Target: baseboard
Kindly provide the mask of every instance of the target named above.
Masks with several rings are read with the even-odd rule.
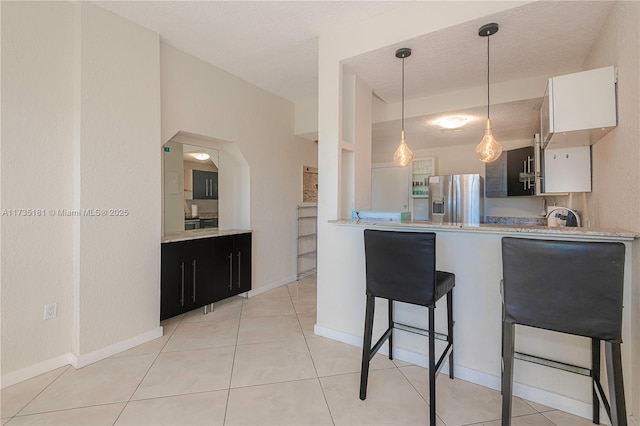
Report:
[[[295,275],[290,277],[282,279],[268,284],[255,289],[250,290],[248,293],[248,297],[250,298],[266,292],[282,286],[296,281]]]
[[[128,339],[105,347],[90,353],[81,355],[72,354],[72,360],[71,365],[77,368],[81,368],[119,353],[148,342],[157,338],[162,337],[163,333],[163,328],[160,326],[156,328]]]
[[[545,390],[514,382],[513,394],[518,397],[579,416],[591,420],[592,410],[591,404]],[[455,377],[473,383],[496,390],[500,391],[500,377],[461,366],[454,365]],[[358,347],[362,347],[362,337],[320,326],[316,324],[313,331],[317,335]],[[424,354],[416,353],[402,348],[394,347],[394,359],[406,362],[426,368],[428,364],[428,357]],[[602,424],[608,424],[608,417],[603,408],[600,415]],[[379,350],[380,354],[388,355],[388,343],[385,343]],[[445,363],[440,371],[447,371],[449,365]]]
[[[13,372],[2,375],[0,379],[0,388],[4,388],[21,382],[64,366],[71,364],[72,358],[72,354],[68,353],[24,368]]]
[[[77,369],[107,358],[111,356],[163,336],[162,327],[159,327],[128,339],[90,353],[79,356],[73,353],[69,353],[47,360],[13,372],[2,375],[0,379],[0,388],[4,388],[32,378],[37,376],[67,365],[71,365]]]

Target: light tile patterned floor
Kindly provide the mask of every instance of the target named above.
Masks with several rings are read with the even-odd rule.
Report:
[[[372,362],[367,399],[361,402],[358,397],[361,349],[314,335],[316,296],[315,277],[309,277],[247,300],[237,297],[215,304],[215,311],[206,315],[199,309],[163,322],[165,336],[79,370],[64,367],[1,390],[1,425],[348,425],[423,425],[428,423],[428,370],[401,362],[393,362],[382,356],[376,356]],[[441,374],[437,384],[438,425],[500,425],[500,402],[499,392]],[[583,426],[592,425],[588,420],[514,397],[512,425]]]

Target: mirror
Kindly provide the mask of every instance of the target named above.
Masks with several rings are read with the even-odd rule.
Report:
[[[163,145],[164,177],[164,235],[183,231],[207,228],[218,228],[218,215],[219,211],[218,188],[219,154],[218,150],[171,141]]]

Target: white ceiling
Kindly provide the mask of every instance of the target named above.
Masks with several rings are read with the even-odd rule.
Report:
[[[162,42],[203,60],[255,85],[291,101],[296,102],[317,98],[318,36],[322,30],[335,25],[345,25],[363,20],[398,6],[402,2],[394,1],[177,1],[94,1],[101,7],[160,34]]]
[[[402,1],[96,1],[98,5],[160,34],[163,42],[212,64],[264,89],[296,103],[317,98],[317,36],[326,28],[360,21],[401,5]],[[486,38],[476,35],[480,26],[489,22],[498,22],[501,28],[491,39],[491,84],[542,75],[559,75],[580,69],[613,4],[609,1],[540,1],[389,46],[346,60],[345,66],[365,81],[384,102],[398,102],[401,94],[401,60],[394,57],[398,47],[411,47],[414,53],[406,60],[406,99],[418,98],[486,84]],[[436,116],[407,119],[405,125],[408,137],[412,137],[411,149],[475,143],[482,137],[484,108],[455,110],[477,118],[462,131],[444,133],[433,127],[420,124]],[[530,138],[539,125],[537,111],[542,100],[538,99],[490,106],[497,140]],[[390,147],[397,145],[400,126],[398,120],[373,125],[373,150],[394,150]]]

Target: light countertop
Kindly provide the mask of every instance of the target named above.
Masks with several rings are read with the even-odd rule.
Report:
[[[221,230],[217,228],[204,228],[202,229],[198,229],[181,231],[165,235],[162,238],[162,243],[166,243],[173,242],[216,237],[234,235],[247,233],[251,233],[252,230],[233,229],[225,230]]]
[[[640,234],[635,232],[619,229],[611,229],[576,227],[556,227],[540,226],[506,225],[490,224],[470,225],[451,223],[444,224],[429,222],[368,222],[362,221],[358,222],[350,220],[332,220],[328,222],[339,225],[371,227],[399,228],[408,230],[455,231],[460,231],[505,234],[533,234],[541,236],[547,236],[555,238],[569,237],[576,238],[592,238],[616,240],[632,240],[636,238],[640,238]]]

